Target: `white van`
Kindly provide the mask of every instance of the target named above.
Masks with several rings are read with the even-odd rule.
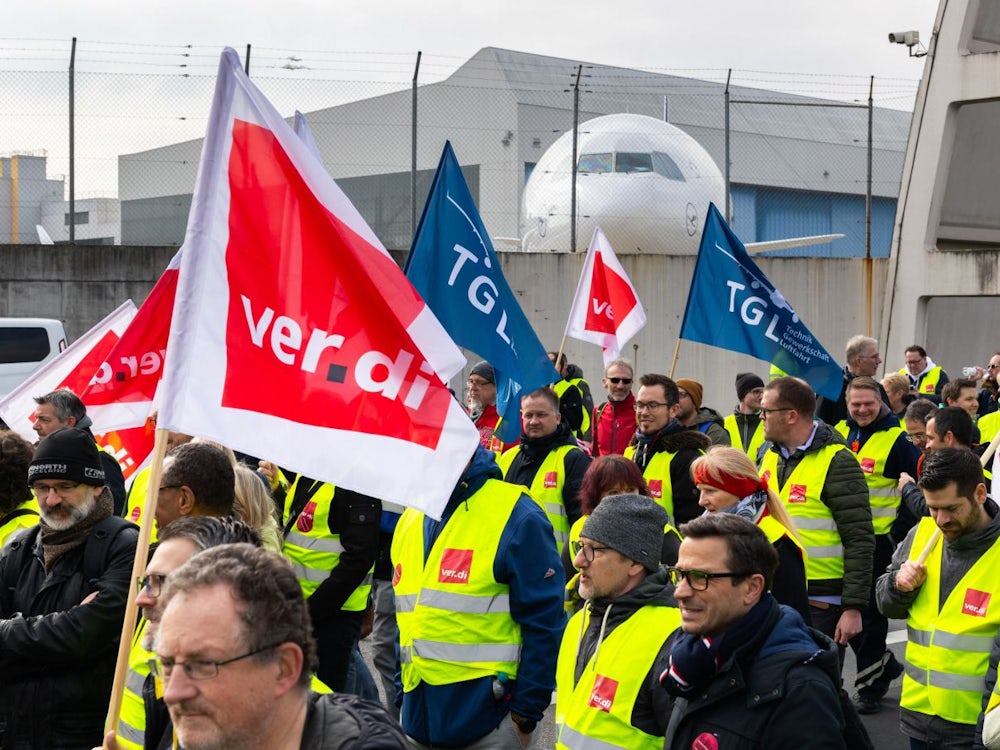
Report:
[[[66,336],[62,322],[54,319],[34,318],[0,318],[0,396],[4,395],[12,390],[29,376],[32,372],[64,350],[67,345]]]

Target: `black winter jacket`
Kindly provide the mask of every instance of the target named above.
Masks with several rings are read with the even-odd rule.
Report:
[[[718,747],[733,750],[747,749],[788,750],[803,748],[814,750],[841,750],[845,749],[844,722],[839,696],[840,675],[837,649],[831,640],[817,631],[808,629],[794,610],[780,607],[772,598],[765,625],[753,640],[738,648],[731,660],[720,669],[703,693],[691,699],[676,698],[664,747],[688,750],[702,735],[714,736]]]
[[[39,527],[29,528],[7,543],[0,558],[0,748],[18,743],[41,750],[88,749],[101,744],[127,598],[131,595],[131,574],[138,533],[134,524],[113,516],[95,526],[86,543],[62,555],[47,575],[44,569]],[[84,571],[87,546],[99,543],[99,533],[113,536],[103,559],[91,570]],[[83,600],[96,591],[94,600],[82,605]],[[21,548],[30,544],[30,552]]]
[[[703,510],[698,503],[699,493],[690,474],[690,464],[712,445],[709,437],[696,430],[685,428],[674,420],[663,428],[645,451],[636,437],[631,444],[636,447],[634,459],[643,473],[651,458],[657,453],[668,452],[676,454],[670,463],[670,472],[674,511],[675,527],[679,526],[702,514]]]

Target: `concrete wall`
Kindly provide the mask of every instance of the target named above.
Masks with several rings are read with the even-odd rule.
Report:
[[[69,341],[73,341],[129,297],[139,306],[177,249],[166,247],[0,245],[0,317],[22,316],[55,318],[63,320]]]
[[[0,246],[0,316],[37,316],[63,319],[71,341],[130,296],[139,305],[175,252],[171,247]],[[807,325],[838,361],[843,358],[843,344],[852,334],[865,332],[865,288],[862,262],[858,259],[758,258],[758,264],[771,281],[782,291]],[[695,260],[694,256],[630,255],[619,255],[646,308],[649,324],[628,347],[627,359],[636,358],[639,372],[670,372]],[[504,273],[545,347],[558,349],[585,255],[507,253],[500,255]],[[736,372],[753,371],[766,377],[768,364],[744,356],[689,342],[681,342],[675,377],[693,377],[705,385],[705,403],[725,413],[735,405],[734,381]],[[569,339],[565,348],[570,360],[579,364],[598,393],[603,365],[599,348]],[[882,291],[885,287],[886,261],[874,260],[874,331],[881,323]],[[885,352],[888,369],[896,370],[902,365],[903,352]],[[470,365],[480,358],[470,354]],[[452,384],[461,392],[461,380]]]

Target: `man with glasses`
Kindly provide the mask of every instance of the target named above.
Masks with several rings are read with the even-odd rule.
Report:
[[[726,747],[845,749],[845,721],[839,696],[840,679],[837,650],[829,639],[809,629],[795,610],[780,606],[769,592],[778,562],[777,554],[763,531],[747,519],[731,514],[715,513],[700,517],[680,528],[684,536],[676,567],[670,570],[681,615],[681,629],[672,635],[668,660],[662,664],[661,685],[676,698],[663,748]]]
[[[178,518],[194,515],[224,517],[232,514],[235,497],[235,475],[232,463],[224,451],[209,443],[195,441],[180,445],[173,449],[164,460],[155,516],[157,531],[161,532],[167,525]]]
[[[557,747],[662,747],[670,705],[669,696],[656,686],[658,656],[664,655],[668,636],[680,625],[680,616],[666,571],[659,566],[666,512],[651,499],[634,493],[607,496],[585,521],[579,541],[574,543],[574,565],[580,569],[579,594],[587,603],[570,621],[563,636],[557,668]]]
[[[733,413],[725,418],[724,425],[730,436],[731,445],[745,452],[754,462],[764,442],[763,431],[763,421],[760,415],[761,398],[763,394],[764,381],[754,373],[738,373],[735,384],[738,399],[738,403]]]
[[[153,645],[161,614],[160,597],[163,585],[169,575],[199,552],[221,544],[246,543],[261,546],[260,535],[242,521],[204,516],[190,516],[179,519],[165,527],[142,576],[137,579],[135,602],[142,612],[132,643],[117,733],[111,733],[105,737],[105,747],[111,750],[140,750],[144,747],[157,748],[172,748],[172,726],[165,707],[149,674],[149,660],[154,656]]]
[[[580,516],[579,489],[591,459],[580,447],[560,413],[558,395],[548,387],[536,390],[521,399],[521,410],[523,434],[519,445],[503,453],[498,460],[505,481],[527,488],[530,494],[544,509],[553,527],[556,548],[560,556],[568,538],[570,529]]]
[[[882,360],[878,352],[878,343],[876,339],[861,335],[857,335],[848,340],[845,349],[846,364],[843,369],[843,388],[839,397],[834,401],[824,398],[820,399],[815,415],[832,427],[848,417],[848,412],[846,404],[846,387],[850,381],[859,376],[875,377]],[[889,398],[883,387],[879,384],[880,398],[886,405],[892,407]]]
[[[908,377],[911,392],[937,404],[941,404],[941,393],[943,388],[949,381],[947,373],[928,356],[926,350],[921,346],[914,344],[904,350],[905,366],[898,372]]]
[[[39,526],[24,530],[9,540],[0,555],[0,746],[7,748],[54,748],[87,747],[99,744],[114,674],[118,644],[127,599],[138,532],[133,524],[113,515],[113,504],[95,442],[81,430],[70,428],[54,431],[41,441],[28,468],[27,480],[39,504]]]
[[[730,435],[724,426],[724,419],[716,410],[702,405],[703,399],[703,387],[700,382],[686,378],[681,378],[676,381],[679,391],[679,403],[676,417],[679,423],[689,429],[698,431],[706,435],[713,445],[731,446]]]
[[[840,436],[826,424],[814,419],[816,396],[807,383],[793,376],[773,380],[765,387],[762,402],[765,438],[773,444],[761,459],[761,475],[782,499],[799,532],[799,536],[807,552],[806,571],[812,626],[834,639],[843,652],[850,639],[862,632],[862,612],[868,605],[873,572],[874,534],[868,487],[858,460]]]
[[[607,400],[593,409],[593,433],[592,456],[597,457],[602,455],[623,454],[636,430],[636,418],[634,408],[635,399],[632,392],[633,376],[633,367],[626,360],[614,360],[606,366],[602,383],[608,394]]]
[[[640,386],[635,403],[637,432],[625,455],[634,460],[642,472],[652,496],[666,511],[672,525],[676,526],[701,514],[703,509],[698,505],[699,493],[690,474],[691,463],[711,446],[711,441],[701,432],[686,429],[675,417],[678,409],[679,391],[677,384],[669,377],[659,374],[646,374],[640,377]]]
[[[294,574],[280,556],[247,544],[226,544],[195,555],[167,578],[161,593],[162,615],[155,643],[154,671],[163,682],[163,698],[168,707],[179,745],[188,750],[229,747],[245,750],[276,750],[284,748],[368,748],[401,750],[408,745],[397,723],[380,707],[346,695],[318,695],[308,689],[316,660],[307,607]]]
[[[515,444],[504,444],[495,434],[501,418],[496,408],[497,391],[494,367],[486,361],[479,361],[471,370],[466,383],[466,406],[480,434],[480,443],[487,449],[499,455],[502,451]]]

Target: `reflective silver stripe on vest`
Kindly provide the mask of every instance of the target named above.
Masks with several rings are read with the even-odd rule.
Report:
[[[126,679],[125,685],[126,689],[138,696],[142,696],[143,687],[145,680],[145,676],[132,669],[129,669]]]
[[[929,685],[935,687],[943,689],[977,693],[978,694],[982,692],[985,686],[985,679],[984,675],[965,675],[934,671],[929,672]]]
[[[285,537],[285,542],[304,549],[314,551],[335,554],[340,554],[344,552],[344,548],[339,540],[328,538],[315,537],[301,534],[293,530]]]
[[[955,634],[945,631],[938,630],[934,637],[934,646],[951,650],[987,654],[991,652],[994,636],[980,636],[964,634]]]
[[[909,662],[904,660],[903,663],[905,674],[911,679],[923,686],[926,686],[927,682],[926,672],[918,669]]]
[[[827,546],[805,546],[808,556],[813,559],[834,558],[843,558],[843,545],[829,545]]]
[[[931,643],[931,631],[927,630],[920,630],[908,625],[907,628],[907,637],[910,642],[920,646],[929,647]]]
[[[119,719],[119,724],[117,729],[117,733],[121,738],[138,745],[142,748],[145,739],[144,730],[138,729],[125,722],[123,719]]]
[[[871,506],[871,511],[873,518],[882,517],[895,518],[898,510],[896,507]]]
[[[869,495],[877,497],[890,498],[901,497],[901,492],[894,487],[878,487],[876,488],[869,488]]]
[[[483,597],[428,589],[421,591],[420,605],[455,612],[474,614],[510,613],[509,595],[503,594],[490,597]]]
[[[319,570],[307,567],[297,562],[292,561],[292,569],[298,579],[316,583],[321,583],[329,578],[331,570]]]
[[[420,640],[415,640],[412,645],[412,657],[459,663],[490,662],[518,662],[520,657],[521,644],[461,644]]]
[[[563,725],[558,735],[558,742],[576,750],[627,750],[626,746],[619,745],[606,742],[587,736],[570,727]]]
[[[545,507],[546,513],[552,516],[561,517],[565,517],[565,508],[561,502],[546,502]]]
[[[832,518],[815,518],[794,516],[793,519],[795,524],[798,529],[817,531],[838,531],[838,527]]]
[[[417,598],[417,594],[409,594],[405,595],[395,594],[395,608],[397,613],[406,613],[413,612],[415,609]]]

